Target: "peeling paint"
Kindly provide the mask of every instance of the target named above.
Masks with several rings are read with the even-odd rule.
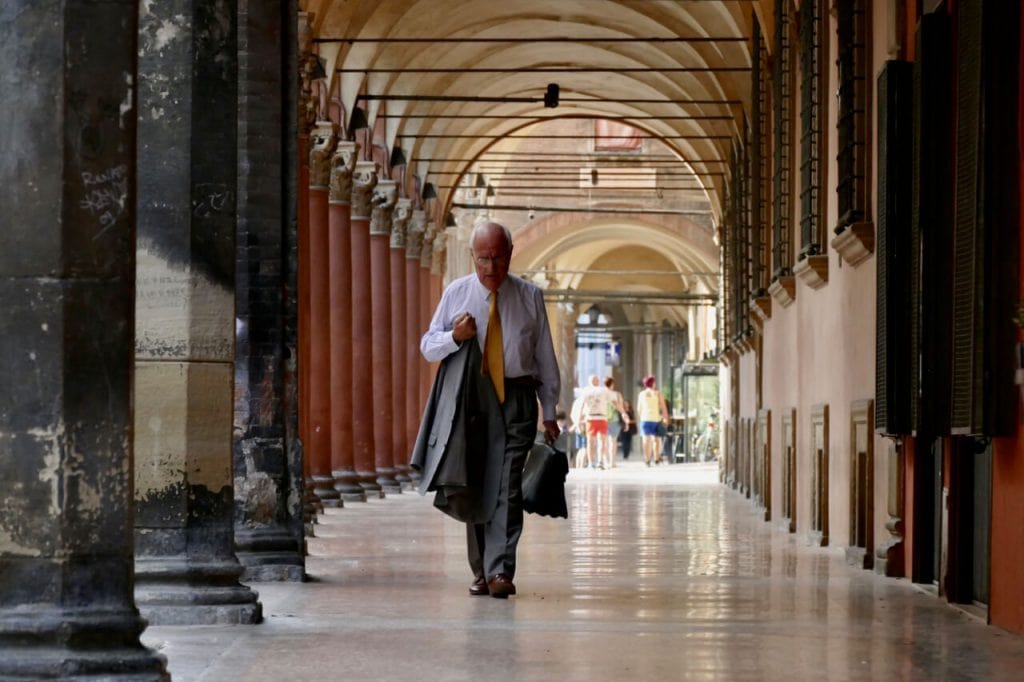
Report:
[[[125,94],[125,98],[119,106],[119,127],[124,131],[126,122],[125,118],[127,114],[133,111],[134,105],[134,91],[133,78],[131,73],[126,73],[125,78],[127,86]]]
[[[24,556],[39,557],[43,555],[39,548],[32,548],[19,545],[12,536],[0,528],[0,555],[9,554]]]
[[[150,47],[154,50],[161,50],[174,40],[181,36],[182,32],[181,26],[175,23],[175,21],[183,23],[184,19],[180,14],[172,20],[164,20],[155,32],[155,43]]]
[[[60,471],[59,467],[62,459],[63,446],[65,435],[65,427],[62,421],[53,427],[44,429],[38,428],[28,430],[27,435],[33,438],[45,448],[45,453],[43,457],[43,466],[38,475],[38,480],[50,487],[50,513],[55,516],[60,513]]]

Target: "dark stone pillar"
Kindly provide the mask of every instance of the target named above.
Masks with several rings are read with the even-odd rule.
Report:
[[[377,182],[376,164],[371,161],[359,161],[354,172],[351,215],[352,295],[353,372],[352,377],[352,414],[354,459],[359,483],[370,496],[383,497],[382,488],[377,482],[374,448],[373,413],[372,407],[374,397],[372,327],[370,246],[369,226],[371,214],[371,201]]]
[[[351,220],[352,177],[360,145],[354,142],[338,142],[332,161],[329,198],[330,326],[331,463],[336,489],[344,501],[367,501],[366,492],[359,484],[353,456],[352,389],[352,283]]]
[[[262,618],[256,593],[237,582],[243,570],[234,553],[234,500],[231,447],[234,362],[234,308],[237,169],[237,45],[235,4],[226,0],[152,0],[139,21],[139,140],[135,374],[136,598],[144,616],[155,624],[255,623]]]
[[[141,646],[139,636],[145,626],[134,604],[132,590],[131,374],[133,327],[135,145],[136,2],[93,3],[7,0],[0,11],[0,79],[8,96],[0,98],[0,198],[5,220],[0,239],[0,504],[0,679],[84,678],[168,680],[163,657]]]
[[[412,205],[408,198],[400,198],[397,203],[392,220],[390,245],[391,271],[391,316],[392,336],[391,353],[392,371],[392,415],[390,420],[394,441],[392,460],[396,471],[395,479],[402,487],[410,488],[412,483],[408,465],[411,442],[407,440],[406,396],[407,380],[406,361],[408,348],[410,344],[406,322],[405,248],[407,227],[411,219]]]
[[[284,41],[290,32],[285,27],[294,20],[294,14],[285,15],[279,1],[251,0],[239,5],[239,66],[238,241],[235,302],[236,310],[234,443],[235,545],[239,560],[245,568],[244,579],[301,581],[304,577],[301,462],[289,457],[285,419],[285,319],[289,302],[281,295],[286,289],[288,266],[283,189],[286,165],[295,162],[284,154],[284,141],[295,133],[286,120],[293,106],[281,96],[286,82],[283,60],[291,50]]]

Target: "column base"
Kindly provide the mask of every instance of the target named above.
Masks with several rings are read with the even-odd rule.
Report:
[[[368,497],[375,498],[382,498],[385,496],[382,488],[376,480],[377,477],[376,472],[358,472],[358,484],[364,491]]]
[[[400,483],[395,478],[397,471],[392,468],[378,468],[376,482],[386,494],[401,494],[402,490]]]
[[[247,582],[272,582],[276,581],[301,582],[306,579],[304,567],[303,542],[280,528],[244,529],[236,528],[235,535],[236,555],[244,569],[240,580]]]
[[[182,557],[153,559],[136,559],[135,600],[143,617],[153,625],[255,624],[262,621],[262,606],[258,599],[258,593],[238,582],[243,570],[242,565],[234,561],[195,561]]]
[[[313,475],[313,491],[322,505],[327,508],[343,507],[343,503],[338,492],[335,488],[335,480],[333,476],[317,475]]]
[[[138,637],[146,625],[135,609],[88,610],[46,609],[37,606],[29,612],[5,613],[0,609],[0,679],[69,679],[92,678],[108,680],[135,680],[161,682],[170,681],[165,657],[143,646]]]
[[[366,491],[359,485],[357,476],[354,471],[334,471],[333,473],[335,480],[335,488],[338,492],[340,497],[343,501],[362,502],[366,502],[367,498]]]

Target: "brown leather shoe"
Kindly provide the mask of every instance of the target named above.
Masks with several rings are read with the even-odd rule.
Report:
[[[516,594],[516,588],[510,577],[505,574],[497,574],[490,579],[487,585],[491,597],[504,599]]]
[[[489,594],[489,591],[487,581],[482,577],[477,577],[469,588],[469,594],[473,596],[484,596]]]

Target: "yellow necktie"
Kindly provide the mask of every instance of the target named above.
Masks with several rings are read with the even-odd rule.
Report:
[[[482,370],[489,375],[496,391],[499,403],[504,403],[504,375],[503,352],[502,329],[497,300],[497,291],[493,291],[491,295],[489,314],[487,326]]]

